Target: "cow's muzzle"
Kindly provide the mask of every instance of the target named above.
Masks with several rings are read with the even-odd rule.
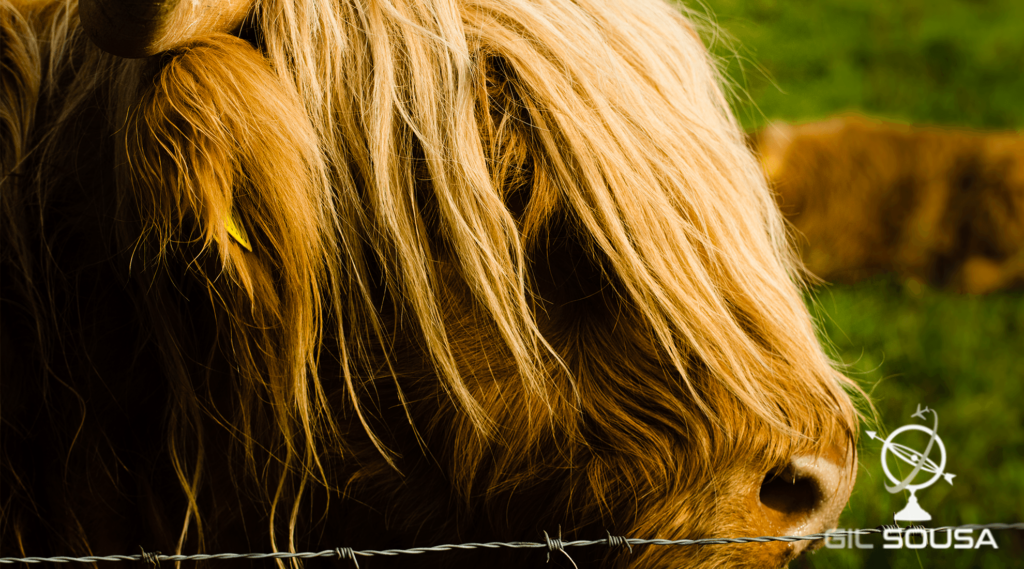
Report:
[[[758,491],[756,525],[761,525],[765,535],[788,536],[799,536],[824,532],[836,527],[838,519],[850,496],[854,483],[856,471],[856,451],[840,452],[833,450],[819,455],[793,457],[784,467],[769,472],[765,475]],[[795,542],[786,550],[791,559],[806,549],[814,549],[821,544],[821,540]]]

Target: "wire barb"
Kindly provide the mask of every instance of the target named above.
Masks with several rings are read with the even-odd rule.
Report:
[[[349,547],[341,547],[334,550],[336,555],[339,560],[346,559],[352,560],[356,568],[359,569],[359,566],[355,550]]]
[[[575,562],[564,549],[565,544],[562,541],[561,536],[562,538],[561,526],[559,526],[558,538],[551,538],[546,531],[543,532],[547,547],[549,549],[547,557],[547,562],[550,563],[550,557],[551,553],[557,550],[566,556],[575,568],[579,569]]]
[[[632,547],[627,538],[620,536],[613,536],[610,532],[606,530],[607,537],[608,547],[613,549],[617,547],[626,547],[632,555],[633,552]]]
[[[140,561],[152,568],[157,569],[160,567],[160,558],[161,552],[146,552],[140,544],[139,548],[140,552]]]

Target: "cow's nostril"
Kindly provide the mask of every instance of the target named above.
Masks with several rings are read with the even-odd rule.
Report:
[[[850,495],[855,477],[856,452],[842,452],[840,448],[831,448],[819,455],[806,455],[792,457],[787,464],[770,471],[760,479],[755,510],[752,514],[755,527],[751,529],[761,535],[788,536],[817,534],[836,527],[839,516]],[[823,542],[802,540],[764,551],[774,551],[778,558],[772,557],[771,565],[779,565],[778,560],[790,561],[803,551],[819,547]],[[751,492],[751,502],[755,494]]]
[[[845,460],[836,460],[842,455],[835,453],[828,458],[815,456],[794,456],[785,467],[771,471],[763,478],[759,492],[762,520],[767,523],[766,530],[785,532],[781,535],[804,535],[822,532],[834,528],[837,524],[839,515],[848,499],[853,485],[856,460],[854,455]],[[793,555],[809,546],[808,542],[801,542],[793,546]]]
[[[784,469],[770,472],[765,477],[760,489],[760,501],[766,507],[776,511],[784,518],[801,518],[811,514],[818,504],[822,494],[817,481],[811,476],[805,473],[798,473],[791,464]]]

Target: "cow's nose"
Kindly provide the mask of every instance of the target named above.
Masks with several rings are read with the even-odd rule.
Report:
[[[836,527],[840,513],[848,501],[855,479],[856,456],[829,453],[825,456],[795,456],[785,467],[769,472],[764,478],[759,491],[760,507],[769,527],[782,533],[775,535],[805,535],[823,532]],[[812,544],[808,540],[794,543],[794,556]]]

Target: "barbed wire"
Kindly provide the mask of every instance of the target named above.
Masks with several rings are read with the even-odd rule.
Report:
[[[894,525],[886,525],[873,528],[839,530],[799,536],[773,536],[730,538],[680,539],[675,540],[630,538],[608,534],[605,539],[563,541],[561,537],[553,538],[544,532],[545,542],[495,542],[448,544],[403,549],[361,550],[345,547],[312,552],[232,553],[209,554],[165,555],[159,552],[147,552],[142,549],[141,554],[73,557],[65,556],[41,557],[0,557],[0,564],[79,563],[111,562],[124,561],[143,562],[156,567],[161,562],[228,560],[242,559],[251,560],[304,559],[333,557],[340,560],[349,559],[358,567],[358,557],[394,556],[466,550],[491,549],[547,549],[549,554],[553,552],[565,553],[564,548],[605,545],[611,548],[625,547],[632,551],[632,547],[638,545],[681,546],[696,546],[753,543],[810,541],[833,537],[878,534],[887,531],[896,531],[902,535],[909,531],[941,532],[963,529],[1024,530],[1024,523],[989,523],[929,528],[918,526],[899,527]]]

